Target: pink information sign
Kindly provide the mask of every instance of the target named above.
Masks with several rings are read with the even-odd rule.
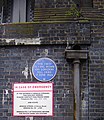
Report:
[[[14,83],[13,88],[13,116],[53,116],[53,83]]]

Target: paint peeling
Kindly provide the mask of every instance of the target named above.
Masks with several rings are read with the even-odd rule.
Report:
[[[7,38],[2,38],[2,39],[0,39],[1,41],[3,41],[5,45],[5,42],[8,44],[10,43],[13,42],[13,44],[15,44],[15,45],[20,45],[20,44],[23,44],[23,45],[34,45],[35,43],[36,45],[40,45],[41,44],[41,38],[40,37],[37,37],[37,38],[24,38],[22,39],[20,38],[20,39],[17,39],[15,38],[15,39],[7,39]],[[6,41],[4,42],[4,41]]]
[[[33,120],[33,117],[25,117],[25,120]]]
[[[3,35],[5,35],[6,34],[5,25],[3,28]]]
[[[41,54],[45,56],[48,56],[49,52],[48,49],[44,49]]]
[[[26,78],[27,80],[28,78],[28,65],[26,66],[24,71],[22,71],[22,73]]]
[[[4,99],[4,91],[3,89],[2,101],[2,105],[4,105],[5,100]]]
[[[87,104],[87,101],[86,100],[82,100],[82,108],[86,108]]]
[[[88,109],[88,88],[85,88],[81,93],[82,98],[81,105],[82,109],[82,113],[83,115],[86,111],[86,115],[87,113],[86,109]]]
[[[58,108],[58,105],[55,105],[55,108]]]
[[[46,50],[44,52],[46,57],[48,54],[48,49],[44,49]]]
[[[29,70],[30,74],[31,82],[33,78],[32,76],[32,73],[31,69]]]
[[[5,91],[6,96],[7,95],[9,94],[7,88]]]
[[[66,93],[69,94],[70,92],[70,90],[67,90]]]
[[[3,89],[2,98],[2,103],[3,107],[6,101],[7,103],[9,96],[9,90],[7,89]]]

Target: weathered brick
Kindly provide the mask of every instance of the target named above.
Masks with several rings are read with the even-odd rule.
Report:
[[[67,46],[70,49],[72,49],[72,46],[77,44],[81,46],[81,49],[89,50],[89,58],[85,61],[81,61],[80,66],[80,82],[81,100],[80,98],[81,104],[81,120],[103,120],[104,118],[104,73],[103,75],[104,69],[104,28],[103,30],[104,25],[104,21],[98,20],[92,20],[85,22],[85,17],[82,23],[80,20],[64,21],[63,23],[62,21],[58,22],[31,23],[6,24],[0,25],[0,84],[0,120],[25,120],[25,117],[12,117],[12,84],[16,82],[39,82],[31,74],[31,69],[34,62],[39,58],[48,57],[54,60],[56,64],[58,69],[57,74],[51,81],[54,82],[54,116],[50,117],[34,117],[33,120],[73,120],[74,112],[74,108],[73,73],[73,62],[66,60],[65,55],[65,50]],[[52,8],[57,7],[70,7],[72,3],[69,4],[69,1],[65,0],[64,1],[52,0],[51,1],[47,0],[37,0],[34,8],[39,8],[48,7]],[[103,0],[93,0],[93,4],[94,8],[98,8],[103,9]],[[3,101],[3,90],[8,90],[9,98],[4,91],[4,104]],[[27,76],[22,72],[28,67]],[[98,12],[95,9],[94,14],[102,13],[102,11]],[[4,21],[10,21],[9,19]]]

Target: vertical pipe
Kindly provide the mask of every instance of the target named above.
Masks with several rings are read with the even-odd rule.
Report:
[[[1,25],[3,22],[3,13],[4,7],[2,6],[1,18]]]
[[[80,60],[75,60],[73,61],[74,67],[74,119],[76,120],[80,120]]]

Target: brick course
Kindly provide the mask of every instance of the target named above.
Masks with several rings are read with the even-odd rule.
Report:
[[[72,44],[78,44],[76,43],[85,44],[90,44],[90,23],[88,22],[83,22],[75,21],[75,24],[74,22],[62,23],[52,23],[46,24],[48,23],[40,24],[42,23],[35,24],[37,23],[18,24],[12,24],[2,25],[0,28],[1,29],[0,36],[2,40],[0,40],[0,42],[3,46],[3,44],[10,45],[22,44],[26,44],[26,43],[27,42],[22,40],[22,39],[29,38],[33,38],[37,40],[38,38],[41,42],[41,44],[67,44],[65,43]],[[34,44],[34,42],[28,39],[28,44]],[[15,39],[21,39],[17,43]],[[6,39],[4,38],[11,39],[7,41],[6,40]]]

